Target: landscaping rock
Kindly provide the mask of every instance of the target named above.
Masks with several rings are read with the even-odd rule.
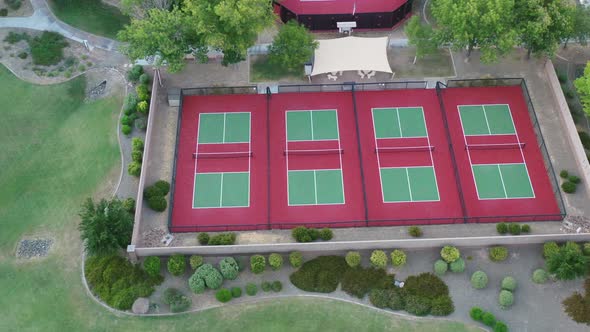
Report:
[[[567,216],[564,220],[562,224],[562,230],[566,233],[590,233],[590,219],[584,216]]]
[[[148,298],[144,298],[140,297],[141,298],[136,299],[132,306],[132,312],[136,314],[147,314],[150,308],[150,302]]]
[[[35,257],[43,257],[47,255],[54,241],[50,239],[36,239],[30,240],[26,240],[21,240],[19,243],[16,254],[17,258],[24,258],[29,259]]]

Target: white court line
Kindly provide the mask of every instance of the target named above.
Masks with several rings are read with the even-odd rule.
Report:
[[[473,181],[476,191],[477,197],[478,195],[478,200],[481,200],[478,190],[477,186],[477,182],[474,173],[473,169],[473,165],[470,154],[470,150],[466,149],[471,172]],[[457,109],[459,117],[461,127],[465,146],[468,146],[467,141],[467,139],[465,135],[465,130],[462,121],[460,106],[463,106],[461,105],[457,105]]]
[[[503,189],[505,198],[508,198],[507,192],[505,186],[504,180],[502,174],[502,170],[501,172],[500,166],[501,165],[497,164],[497,167],[500,177]]]
[[[491,130],[489,124],[488,117],[487,119],[487,114],[485,110],[485,108],[482,104],[481,108],[483,112],[486,123],[486,124],[488,131],[488,135],[491,135]]]
[[[405,138],[403,134],[403,130],[402,130],[400,118],[399,113],[399,108],[395,108],[395,110],[397,118],[398,125],[400,132],[400,136],[401,138]]]
[[[375,122],[374,114],[374,110],[379,108],[371,108],[372,120],[373,129],[374,135],[374,139],[376,155],[379,176],[381,188],[382,198],[382,203],[386,203],[384,195],[383,186],[383,181],[381,171],[380,156],[378,150],[377,138]]]
[[[438,186],[438,182],[436,174],[436,169],[433,157],[433,150],[429,149],[432,168],[433,170],[434,179],[437,193],[438,200],[440,201],[440,194]],[[429,132],[426,123],[424,109],[420,107],[422,114],[424,126],[426,132],[427,142],[430,148],[431,144],[429,136]]]
[[[220,186],[221,187],[220,192],[220,198],[219,203],[220,201],[219,207],[222,207],[223,205],[223,191],[224,173],[221,173],[221,177]]]
[[[193,193],[192,204],[192,208],[195,209],[195,201],[196,183],[197,165],[198,157],[195,157],[194,173],[193,182]],[[198,143],[200,131],[201,119],[201,115],[204,113],[199,113],[198,119],[196,143],[195,152],[195,156],[198,156],[198,151],[199,143]]]
[[[529,179],[530,187],[531,185],[531,190],[533,194],[533,195],[532,199],[536,197],[533,185],[533,183],[528,170],[528,166],[524,155],[523,148],[520,143],[521,143],[515,123],[513,118],[511,109],[509,105],[505,105],[508,107],[510,117],[515,133],[519,147],[522,159],[525,166],[525,170]]]
[[[286,172],[287,192],[287,204],[290,205],[289,186],[289,158],[288,153],[285,154],[286,160]],[[288,118],[287,116],[289,111],[286,111],[285,114],[285,151],[288,151],[288,142],[289,144],[288,135]]]
[[[310,115],[310,123],[311,133],[312,141],[314,141],[314,137],[313,122],[313,111],[311,110],[309,111]]]
[[[339,129],[339,122],[338,111],[336,108],[335,112],[336,118],[336,125],[338,140],[338,148],[340,152],[339,155],[340,168],[341,180],[341,185],[343,202],[340,204],[346,204],[346,197],[344,187],[344,179],[343,172],[344,174],[342,155],[341,143],[341,139]]]
[[[317,199],[317,181],[316,170],[313,170],[314,182],[314,187],[315,201],[315,205],[317,205],[318,204]]]
[[[408,167],[405,167],[406,178],[409,192],[410,196],[410,201],[414,202],[413,201],[413,197],[410,182],[409,176]]]

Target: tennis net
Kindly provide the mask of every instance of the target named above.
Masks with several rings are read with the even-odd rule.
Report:
[[[244,151],[242,152],[203,152],[193,153],[193,159],[200,158],[204,158],[202,159],[209,158],[207,159],[216,158],[231,158],[250,157],[254,154],[250,151]]]
[[[378,147],[375,149],[375,153],[399,152],[416,152],[429,151],[433,151],[435,147],[431,145],[426,145],[428,146],[416,146],[394,147]]]
[[[317,155],[338,154],[343,154],[345,150],[341,149],[292,149],[288,150],[284,150],[283,154],[287,156],[294,155]]]
[[[514,149],[521,149],[525,147],[525,143],[497,143],[495,144],[467,144],[465,147],[466,150],[493,150]]]

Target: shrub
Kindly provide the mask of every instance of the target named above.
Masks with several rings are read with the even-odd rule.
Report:
[[[200,245],[206,245],[210,242],[209,241],[210,238],[208,233],[199,233],[197,236],[198,241]]]
[[[517,285],[517,281],[512,277],[510,276],[504,277],[501,283],[501,288],[508,291],[512,292],[516,289]]]
[[[548,281],[549,276],[547,272],[545,270],[541,269],[536,269],[533,273],[532,277],[532,281],[535,283],[539,284],[543,284]]]
[[[375,307],[380,308],[384,308],[388,307],[390,299],[389,292],[388,290],[382,289],[374,289],[370,291],[369,295],[369,299],[370,301]]]
[[[56,32],[44,31],[40,36],[32,38],[29,42],[31,56],[35,65],[49,66],[59,63],[63,58],[63,49],[68,46],[68,43],[62,35]]]
[[[189,287],[193,293],[198,294],[202,294],[205,290],[206,286],[205,282],[200,275],[199,275],[195,273],[189,279]]]
[[[132,151],[132,161],[139,163],[142,163],[143,153],[140,151]]]
[[[24,33],[18,33],[11,31],[10,30],[8,34],[5,38],[4,41],[10,44],[14,44],[24,40],[25,41],[29,41],[30,37],[26,32]]]
[[[191,304],[191,300],[178,290],[174,288],[169,288],[164,291],[163,302],[169,305],[172,312],[180,312],[185,311],[189,308]]]
[[[561,188],[562,186],[562,190],[566,193],[574,193],[576,190],[576,184],[572,182],[569,181],[565,181],[567,182],[562,183]]]
[[[139,65],[135,65],[128,71],[127,76],[127,77],[130,81],[135,82],[137,82],[140,78],[140,77],[144,72],[143,67]]]
[[[264,292],[268,292],[271,291],[272,287],[272,284],[269,282],[265,281],[261,283],[261,288]]]
[[[159,188],[153,185],[151,186],[149,186],[144,189],[144,197],[148,199],[152,197],[156,197],[160,196],[163,197],[164,195]]]
[[[405,308],[405,299],[400,290],[396,288],[391,288],[393,289],[389,289],[390,294],[390,299],[388,305],[389,308],[393,310],[404,310]]]
[[[241,297],[242,293],[242,289],[239,287],[233,287],[232,289],[231,287],[231,292],[232,298],[237,298]]]
[[[138,118],[135,122],[135,127],[142,130],[146,130],[147,126],[147,121],[145,117],[140,117],[142,118]]]
[[[407,257],[404,251],[397,249],[393,251],[392,250],[391,257],[392,265],[398,267],[405,265],[406,261],[407,261]]]
[[[148,84],[150,80],[149,75],[148,75],[145,73],[144,73],[139,76],[139,83],[142,84]]]
[[[583,248],[582,250],[585,256],[586,255],[590,255],[590,242],[585,242],[587,243],[584,243],[582,248]]]
[[[346,262],[349,266],[353,268],[359,266],[361,261],[361,256],[359,252],[354,251],[350,251],[346,254],[345,258]]]
[[[223,288],[217,291],[215,296],[218,301],[224,303],[229,302],[232,298],[232,293],[229,289]]]
[[[1,8],[0,11],[0,17],[6,17],[8,14],[8,9],[4,8]]]
[[[289,261],[292,267],[297,268],[299,268],[303,263],[303,257],[301,253],[302,252],[295,251],[293,252],[291,252],[289,256]]]
[[[493,332],[508,332],[508,328],[506,324],[500,321],[496,321],[496,322],[493,328]]]
[[[403,289],[406,294],[410,295],[414,295],[424,297],[429,299],[433,299],[437,297],[445,295],[449,295],[448,287],[440,278],[435,275],[431,273],[423,273],[416,276],[411,276],[406,279],[405,284]]]
[[[148,101],[150,97],[148,88],[146,85],[142,84],[141,84],[136,87],[136,91],[138,98],[140,102],[143,101]]]
[[[266,267],[266,260],[264,256],[260,255],[255,255],[251,256],[250,261],[251,271],[256,274],[261,274],[259,273],[265,272],[264,271]]]
[[[568,80],[568,79],[566,74],[562,72],[557,72],[557,76],[560,83],[563,84],[567,82]]]
[[[419,296],[411,295],[406,297],[405,301],[406,301],[405,309],[407,312],[417,316],[425,316],[430,312],[431,308],[431,302],[429,299]]]
[[[178,289],[174,288],[167,288],[163,293],[162,301],[166,304],[170,304],[173,302],[175,298],[182,294]]]
[[[20,0],[4,0],[4,1],[9,8],[13,10],[17,10],[21,7],[22,3],[22,1]]]
[[[434,264],[434,270],[435,274],[441,276],[445,274],[447,272],[448,268],[448,263],[445,262],[445,261],[438,259]]]
[[[185,271],[186,267],[186,263],[185,256],[180,254],[176,254],[169,257],[167,264],[168,271],[175,276],[179,276],[183,274]]]
[[[232,245],[235,243],[236,237],[235,233],[231,232],[227,233],[220,233],[215,235],[210,238],[208,244],[211,245]]]
[[[482,316],[484,313],[484,312],[481,308],[477,307],[472,307],[470,310],[470,316],[473,320],[480,321],[482,320]]]
[[[293,285],[298,288],[305,291],[311,292],[330,293],[336,290],[345,273],[349,268],[343,257],[337,256],[320,256],[304,263],[299,270],[290,275],[290,280]]]
[[[246,292],[247,295],[251,296],[255,296],[257,293],[258,289],[256,285],[257,284],[249,283],[248,283],[245,288]]]
[[[547,269],[550,273],[554,273],[559,280],[572,280],[578,277],[584,276],[588,272],[590,260],[590,258],[583,255],[579,247],[565,244],[556,253],[552,253],[546,260]]]
[[[149,198],[148,198],[147,202],[149,207],[153,210],[157,212],[163,212],[167,207],[167,203],[166,199],[162,196],[154,196]]]
[[[577,176],[571,175],[568,177],[568,181],[573,183],[575,184],[579,184],[581,181],[581,179]]]
[[[477,271],[472,274],[471,280],[471,284],[473,288],[478,289],[482,289],[487,287],[488,281],[488,277],[486,273],[482,271]]]
[[[418,226],[410,226],[408,229],[408,234],[413,237],[421,237],[423,233],[420,227]]]
[[[553,241],[549,242],[544,243],[543,248],[543,256],[545,259],[559,251],[559,247],[557,243]]]
[[[506,309],[510,307],[513,303],[514,301],[513,293],[507,290],[501,290],[499,294],[499,298],[498,299],[500,306],[502,309]]]
[[[524,233],[530,233],[531,231],[531,227],[527,224],[525,224],[521,226],[521,232]]]
[[[160,275],[161,263],[161,261],[159,257],[155,256],[150,256],[145,259],[143,263],[144,270],[145,270],[147,274],[153,277]]]
[[[580,131],[578,134],[582,144],[585,149],[590,149],[590,136],[588,133]]]
[[[282,284],[279,280],[272,282],[271,287],[271,289],[275,292],[280,292],[282,289]]]
[[[125,248],[130,242],[133,229],[133,217],[124,207],[121,201],[115,198],[110,200],[102,199],[96,203],[88,197],[83,203],[80,209],[79,215],[81,218],[78,228],[86,250],[90,255],[115,253],[120,249]],[[109,213],[105,215],[104,210],[108,209]]]
[[[23,51],[24,52],[20,52],[18,55],[19,58],[22,59],[26,59],[28,57],[28,53]]]
[[[482,322],[487,326],[492,327],[494,326],[496,322],[496,318],[495,317],[492,313],[486,312],[485,311],[482,315]]]
[[[134,214],[135,212],[136,202],[134,198],[128,197],[122,201],[122,205],[125,210],[131,214]]]
[[[143,101],[138,102],[136,106],[137,113],[138,112],[143,114],[147,114],[149,110],[149,105],[146,100],[141,100]]]
[[[508,225],[510,234],[515,235],[520,235],[521,229],[519,224],[513,223],[511,223]]]
[[[136,137],[132,139],[132,150],[134,150],[143,151],[144,147],[144,141],[139,138]]]
[[[239,271],[238,265],[234,258],[230,257],[224,257],[219,263],[219,269],[221,273],[224,278],[230,280],[234,280],[238,277]]]
[[[566,313],[576,322],[581,323],[590,324],[590,286],[590,279],[587,279],[585,283],[585,295],[575,292],[567,298],[562,302]]]
[[[283,263],[283,259],[281,255],[277,253],[271,253],[268,260],[269,262],[269,266],[270,266],[272,270],[278,270],[282,267]]]
[[[198,255],[191,255],[189,259],[189,264],[192,270],[195,270],[202,265],[203,265],[204,261],[203,257]]]
[[[319,230],[319,238],[320,238],[325,241],[328,241],[332,239],[333,237],[333,231],[329,228],[323,228]]]
[[[170,185],[167,181],[163,180],[159,180],[155,182],[154,186],[159,189],[163,196],[167,195],[169,193],[170,189]]]
[[[388,258],[385,252],[381,250],[374,250],[371,255],[370,258],[371,265],[378,268],[384,268],[387,266],[388,262]]]
[[[506,234],[508,231],[508,225],[506,223],[502,222],[496,225],[496,229],[499,234]]]
[[[449,264],[450,268],[451,271],[455,273],[460,273],[464,272],[465,268],[465,263],[463,259],[461,258],[460,258],[455,261]]]
[[[124,135],[128,135],[130,134],[132,130],[131,126],[127,125],[122,125],[121,127],[121,131]]]
[[[500,262],[506,260],[508,256],[508,250],[506,247],[502,246],[496,246],[489,248],[489,259],[495,262]]]
[[[217,289],[222,286],[223,281],[223,277],[221,273],[210,264],[204,264],[197,268],[194,275],[204,280],[206,286],[211,289]]]
[[[441,254],[442,259],[448,263],[451,263],[455,261],[460,258],[460,251],[456,248],[452,246],[444,246],[441,250],[440,254]]]
[[[358,267],[356,268],[347,269],[341,281],[341,289],[348,294],[361,299],[372,289],[383,288],[387,288],[391,286],[393,281],[393,276],[387,275],[384,269],[376,268],[373,267],[367,268]]]
[[[441,297],[434,298],[431,302],[431,307],[430,314],[436,316],[447,316],[454,312],[454,305],[452,299],[448,296],[439,296]]]
[[[569,172],[566,170],[561,170],[559,174],[561,178],[566,179],[568,179],[569,175]]]

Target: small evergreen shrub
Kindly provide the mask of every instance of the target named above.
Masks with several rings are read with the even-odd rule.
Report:
[[[161,212],[165,211],[167,207],[167,203],[166,199],[162,196],[155,196],[148,198],[147,202],[149,207],[153,210],[157,212]]]
[[[566,170],[561,170],[559,174],[562,179],[568,179],[569,175],[569,172]]]
[[[393,288],[395,289],[389,289],[390,294],[390,299],[388,305],[388,307],[392,310],[405,310],[405,299],[401,292],[397,289]]]
[[[236,234],[232,232],[227,232],[229,233],[220,233],[213,236],[209,239],[208,244],[209,245],[233,245],[235,242],[236,238]]]
[[[275,292],[280,292],[282,289],[282,284],[279,280],[272,282],[271,287],[271,289]]]
[[[212,289],[216,289],[220,288],[223,282],[223,277],[221,273],[210,264],[204,264],[195,270],[194,276],[197,278],[202,278],[205,283],[206,287]]]
[[[460,273],[464,272],[465,268],[465,263],[463,259],[461,258],[460,258],[455,261],[449,264],[450,270],[455,273]]]
[[[505,290],[501,290],[499,296],[498,301],[502,309],[506,309],[510,307],[513,303],[514,302],[514,298],[512,292]]]
[[[480,321],[482,320],[482,315],[483,317],[484,312],[481,308],[477,307],[472,307],[470,310],[470,316],[473,320]]]
[[[390,299],[389,293],[388,290],[384,289],[374,289],[370,291],[369,295],[369,299],[372,305],[373,304],[375,307],[380,308],[384,308],[388,307]]]
[[[495,317],[492,313],[486,312],[485,311],[482,315],[482,322],[487,326],[492,327],[494,326],[496,322],[496,318]]]
[[[512,292],[516,289],[517,285],[517,281],[512,277],[510,276],[504,277],[501,283],[501,287],[504,291],[505,290]]]
[[[548,281],[549,276],[547,272],[543,269],[536,269],[533,273],[532,277],[532,281],[535,283],[539,284],[543,284]]]
[[[319,238],[320,238],[325,241],[328,241],[332,239],[333,237],[333,231],[329,228],[323,228],[319,230]]]
[[[454,305],[451,298],[448,296],[442,296],[434,298],[431,302],[431,307],[430,314],[434,316],[447,316],[454,312]]]
[[[153,186],[154,186],[160,190],[161,194],[162,195],[164,196],[168,194],[170,190],[170,185],[167,181],[163,180],[159,180],[155,182]]]
[[[581,179],[577,176],[571,175],[568,177],[568,181],[573,183],[575,184],[579,184],[581,181]]]
[[[130,81],[134,82],[137,82],[142,74],[144,73],[143,67],[140,65],[135,65],[128,71],[127,76],[127,77]]]
[[[149,75],[148,75],[145,73],[144,73],[140,75],[138,80],[139,80],[140,85],[141,84],[148,84],[150,80]]]
[[[195,273],[189,279],[189,287],[193,293],[197,294],[201,294],[204,293],[206,286],[204,279],[199,275]]]
[[[219,263],[219,270],[224,278],[230,280],[234,280],[238,277],[239,271],[239,269],[238,264],[234,258],[230,257],[224,257]]]
[[[148,199],[152,197],[160,196],[164,196],[164,195],[159,188],[153,185],[151,186],[149,186],[144,189],[144,197]]]
[[[136,202],[134,198],[129,197],[122,201],[123,207],[125,210],[131,214],[134,214],[135,212]]]
[[[346,262],[349,266],[353,268],[359,266],[361,262],[361,256],[359,252],[355,251],[350,251],[346,254],[345,258]]]
[[[121,132],[125,135],[129,135],[131,133],[132,129],[132,127],[126,124],[121,126]]]
[[[232,289],[231,287],[231,292],[232,298],[237,298],[241,297],[242,293],[242,289],[239,287],[233,287]]]
[[[590,242],[587,242],[583,244],[583,248],[582,250],[584,255],[590,255]]]
[[[291,252],[289,256],[289,260],[292,267],[297,268],[299,268],[303,263],[303,257],[301,253],[302,252],[294,251],[296,252]]]
[[[381,250],[374,250],[371,255],[370,257],[370,261],[373,266],[379,268],[384,268],[386,267],[388,262],[388,258],[385,252]]]
[[[145,269],[146,273],[152,277],[156,277],[160,275],[161,263],[160,257],[156,256],[150,256],[145,259],[143,263],[144,271]]]
[[[545,259],[559,252],[559,247],[557,243],[553,241],[549,242],[544,243],[543,248],[543,256]]]
[[[320,256],[316,258],[305,262],[301,267],[301,268],[290,275],[290,282],[296,287],[302,290],[310,292],[330,293],[336,290],[343,277],[349,268],[344,258],[340,256]]]
[[[142,164],[138,162],[132,161],[128,166],[128,174],[132,175],[133,176],[139,177],[141,173],[141,170]]]
[[[471,278],[471,284],[473,288],[478,289],[482,289],[487,287],[488,281],[488,277],[486,273],[482,271],[478,271],[474,272]]]
[[[132,138],[132,150],[134,150],[143,151],[144,147],[144,143],[142,139],[135,137],[136,138]]]
[[[414,295],[406,296],[406,301],[405,310],[409,313],[418,316],[423,316],[428,315],[431,309],[431,301],[427,298],[419,296]]]
[[[569,181],[565,181],[567,182],[562,183],[561,188],[562,186],[562,190],[566,193],[574,193],[576,190],[576,184],[572,182]]]
[[[455,261],[460,258],[460,252],[456,247],[450,246],[444,246],[441,250],[440,255],[441,253],[441,258],[448,263],[451,263]]]
[[[225,303],[229,302],[232,298],[232,293],[229,289],[225,288],[222,288],[217,291],[215,295],[216,299],[220,302]]]
[[[183,274],[185,271],[186,267],[186,263],[185,256],[180,254],[177,254],[170,256],[169,260],[168,258],[167,266],[169,273],[175,276],[179,276]]]
[[[392,250],[391,257],[392,265],[396,267],[400,267],[406,264],[407,258],[407,256],[405,252],[401,250],[397,249],[396,248],[393,252]]]
[[[202,265],[203,265],[204,261],[203,257],[198,255],[191,255],[189,259],[189,263],[192,270],[195,270]]]
[[[199,233],[197,236],[198,241],[200,245],[206,245],[209,243],[210,237],[208,233]]]
[[[445,274],[447,272],[448,268],[448,263],[445,262],[445,261],[438,259],[434,264],[434,270],[435,274],[441,276]]]
[[[500,262],[506,260],[508,256],[508,250],[506,247],[502,246],[496,246],[489,248],[489,259],[495,262]]]
[[[498,321],[497,320],[493,328],[493,332],[507,332],[509,331],[507,326],[504,322]]]
[[[18,55],[19,58],[22,59],[26,59],[28,57],[28,53],[26,52],[20,52]]]
[[[247,296],[254,296],[257,294],[258,290],[256,284],[250,283],[248,283],[245,288]]]
[[[393,276],[387,274],[384,269],[372,267],[367,268],[359,267],[347,269],[345,272],[341,282],[341,289],[348,294],[356,297],[360,299],[364,298],[367,293],[372,289],[378,288],[381,289],[389,288],[392,284],[393,280]]]
[[[173,288],[169,288],[164,291],[163,298],[163,302],[169,305],[171,311],[175,313],[185,311],[191,306],[191,300],[187,297],[181,292],[177,289]]]
[[[132,151],[132,161],[140,163],[142,163],[143,153],[142,151]]]
[[[508,233],[508,225],[506,223],[502,222],[497,224],[496,225],[496,229],[498,233],[503,235],[504,234]]]
[[[271,291],[272,287],[271,283],[266,281],[265,281],[261,283],[261,288],[264,292],[268,292]]]
[[[313,228],[307,228],[303,226],[299,226],[292,229],[292,237],[298,242],[311,242],[316,240],[319,238],[325,241],[332,239],[333,235],[332,231],[328,228],[324,228],[320,230]]]
[[[266,260],[264,256],[260,255],[255,255],[251,256],[250,261],[251,271],[255,274],[259,274],[263,272],[265,272],[264,271],[266,267]]]
[[[408,229],[408,234],[413,237],[420,237],[424,234],[419,226],[410,226]]]
[[[515,223],[510,223],[509,226],[509,230],[510,234],[515,235],[520,235],[521,231],[520,225]]]
[[[531,227],[527,224],[525,224],[521,226],[521,232],[527,234],[531,232]]]
[[[141,84],[136,87],[136,92],[139,100],[142,101],[146,101],[146,105],[150,97],[149,91],[147,86],[143,84]]]
[[[271,253],[268,260],[269,262],[269,266],[270,266],[272,270],[280,270],[283,264],[283,259],[281,255],[277,253]]]
[[[142,114],[147,114],[149,110],[149,105],[147,101],[146,100],[142,100],[137,103],[136,108],[137,112],[141,113]]]

